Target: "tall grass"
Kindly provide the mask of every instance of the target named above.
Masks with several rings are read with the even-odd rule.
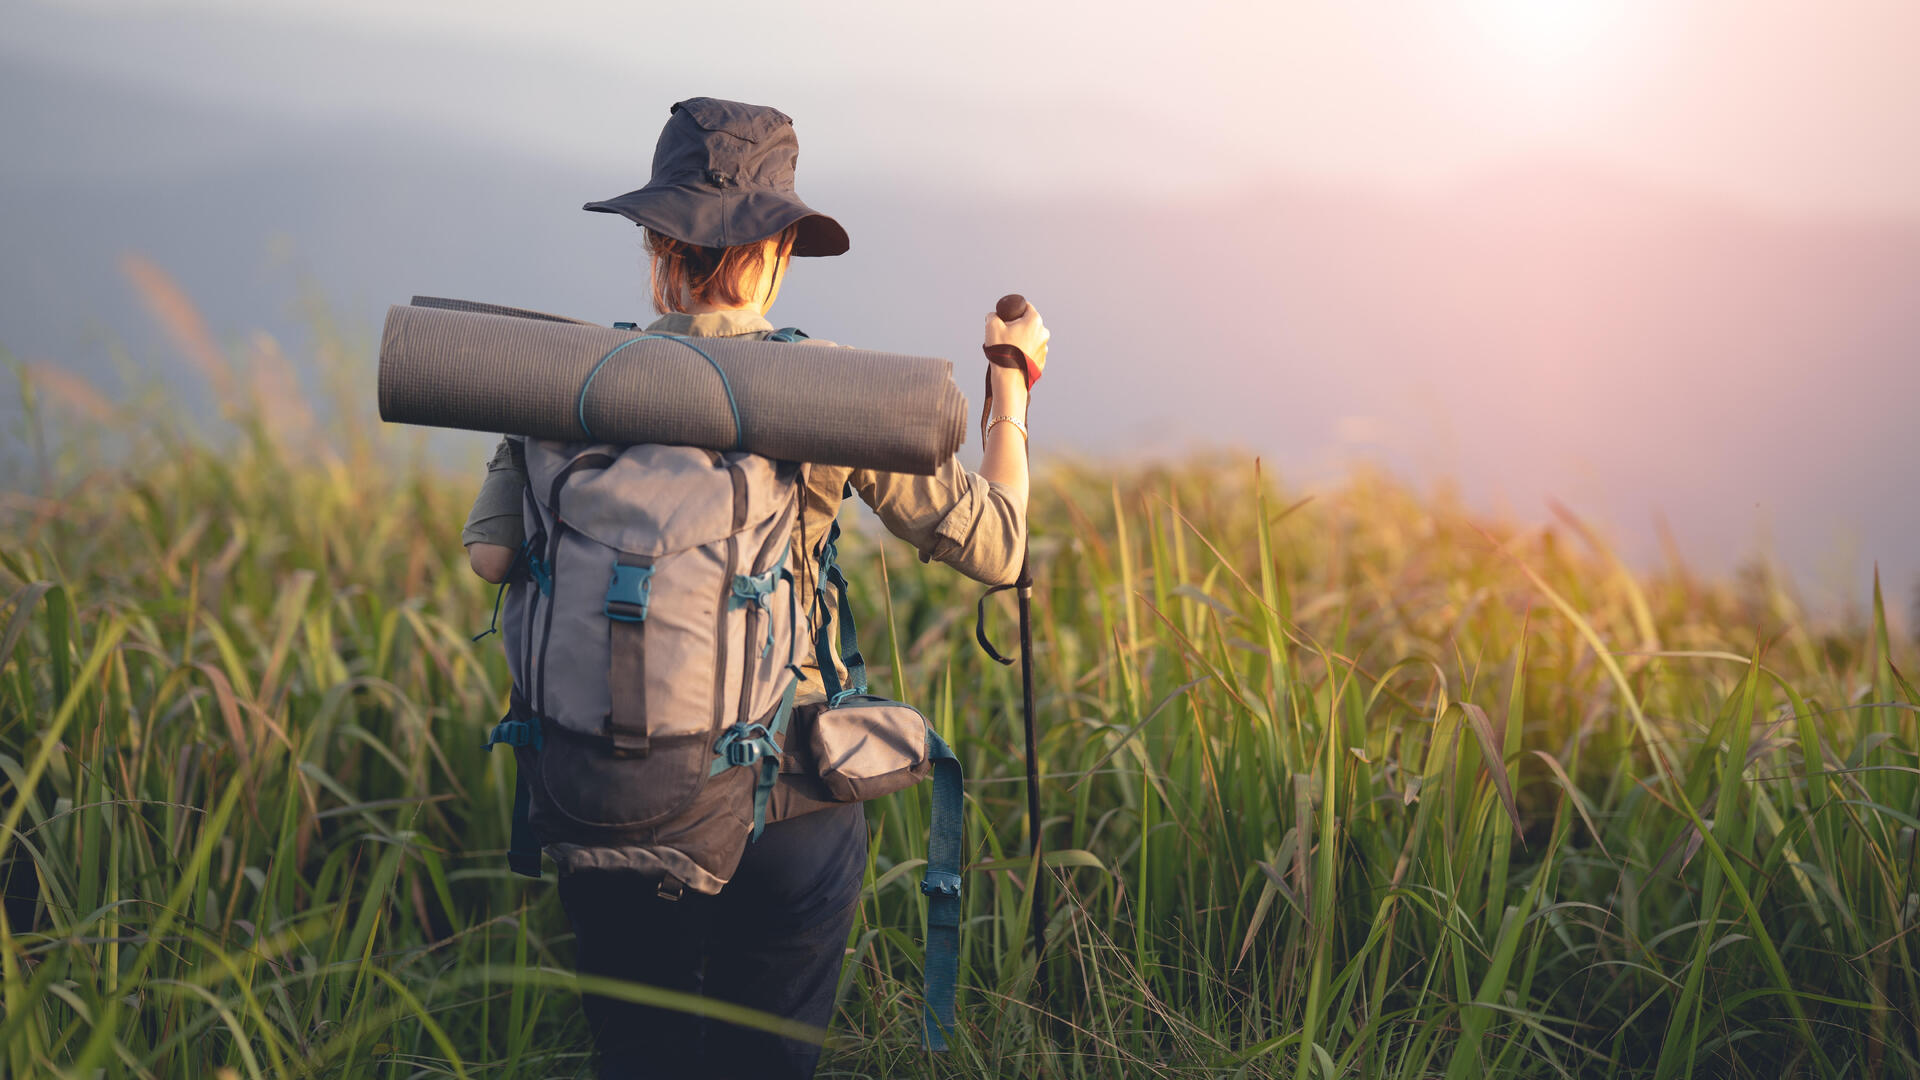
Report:
[[[1243,461],[1139,469],[1053,468],[1035,488],[1035,611],[1047,856],[1037,869],[1025,853],[1018,674],[985,661],[970,642],[974,586],[873,540],[848,555],[882,688],[923,705],[963,758],[969,778],[960,1039],[944,1060],[916,1050],[926,793],[918,790],[871,804],[872,862],[822,1076],[1918,1076],[1920,708],[1876,591],[1866,625],[1817,627],[1774,576],[1727,583],[1629,573],[1569,514],[1555,528],[1512,528],[1369,475],[1301,502]],[[573,1076],[587,1069],[564,922],[550,887],[505,873],[511,762],[479,748],[508,686],[497,646],[469,642],[492,598],[466,570],[457,537],[477,477],[427,467],[414,440],[367,425],[365,400],[316,425],[252,346],[242,372],[204,339],[187,347],[226,401],[224,430],[187,437],[166,405],[123,406],[26,371],[24,415],[51,448],[33,494],[11,493],[0,521],[0,876],[0,1064],[8,1077]],[[1025,918],[1034,873],[1050,874],[1049,1000],[1037,1000]],[[132,446],[112,462],[78,449],[105,427]],[[149,286],[176,336],[205,332]]]

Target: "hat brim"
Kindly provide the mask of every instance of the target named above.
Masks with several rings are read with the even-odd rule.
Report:
[[[616,214],[675,239],[705,247],[727,247],[753,243],[776,235],[790,225],[799,224],[792,255],[811,257],[838,256],[851,248],[847,233],[835,219],[814,210],[795,195],[764,188],[719,188],[703,184],[651,185],[610,199],[584,204],[583,210]]]

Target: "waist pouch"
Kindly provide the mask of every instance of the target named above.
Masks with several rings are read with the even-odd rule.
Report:
[[[929,726],[923,714],[912,706],[878,696],[850,695],[833,707],[818,703],[795,708],[781,765],[780,786],[774,793],[769,815],[772,820],[783,820],[832,805],[877,799],[923,782],[933,771]]]

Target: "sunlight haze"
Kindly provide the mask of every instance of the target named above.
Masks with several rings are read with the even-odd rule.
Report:
[[[1768,5],[1730,0],[1460,0],[1456,3],[1148,4],[733,4],[723,33],[700,6],[603,2],[376,2],[20,4],[0,51],[157,89],[336,120],[411,117],[491,140],[511,138],[584,160],[626,155],[616,135],[648,127],[659,104],[619,93],[624,80],[782,104],[808,138],[809,160],[841,172],[884,152],[888,170],[1012,187],[1094,181],[1107,190],[1192,190],[1270,174],[1321,176],[1398,189],[1455,179],[1543,148],[1779,210],[1920,217],[1920,65],[1912,63],[1920,6],[1893,0]],[[665,46],[715,36],[739,62],[716,81],[702,54]]]
[[[295,297],[316,289],[360,333],[413,292],[481,297],[605,321],[635,318],[645,292],[635,234],[578,206],[639,185],[669,103],[699,94],[778,105],[802,139],[799,191],[850,229],[850,256],[796,267],[778,317],[833,339],[969,360],[977,305],[1016,287],[1043,304],[1066,357],[1039,404],[1037,452],[1151,457],[1202,444],[1256,453],[1303,485],[1329,482],[1363,459],[1536,520],[1555,497],[1608,524],[1631,559],[1658,561],[1657,513],[1700,567],[1725,568],[1764,548],[1833,597],[1857,598],[1877,559],[1905,590],[1920,572],[1920,510],[1893,496],[1888,468],[1920,453],[1905,407],[1920,391],[1920,240],[1920,4],[1891,0],[1804,4],[1695,0],[1458,0],[1448,3],[733,4],[723,24],[700,6],[598,2],[10,3],[0,50],[0,136],[19,151],[0,160],[7,237],[0,261],[0,345],[109,387],[120,382],[111,340],[186,390],[196,385],[146,320],[116,268],[129,249],[174,273],[219,334],[275,333],[295,353],[309,331]]]

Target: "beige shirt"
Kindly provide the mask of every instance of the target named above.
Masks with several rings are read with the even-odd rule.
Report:
[[[802,513],[792,540],[797,584],[802,599],[813,596],[818,552],[825,541],[849,484],[891,533],[913,545],[923,561],[939,561],[984,584],[1011,583],[1018,573],[1025,533],[1024,509],[1015,504],[1008,489],[964,468],[956,457],[946,460],[931,477],[834,466],[811,466],[807,470]],[[527,480],[517,440],[502,439],[494,454],[462,535],[463,545],[481,542],[517,549],[523,542],[522,500]],[[668,314],[649,325],[646,331],[697,337],[749,336],[770,333],[774,328],[764,317],[746,310],[699,314]],[[797,701],[816,701],[824,696],[816,665],[809,655]],[[837,621],[836,605],[828,603],[829,621]],[[830,626],[831,640],[837,641],[838,626]],[[834,662],[839,675],[845,675],[836,655]]]

